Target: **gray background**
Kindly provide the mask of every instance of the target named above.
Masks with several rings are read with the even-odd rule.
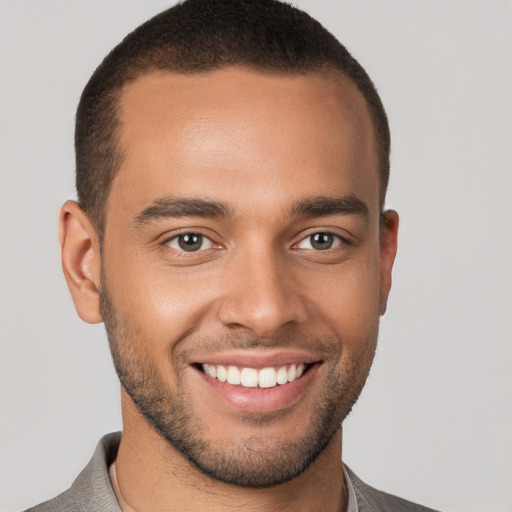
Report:
[[[393,136],[392,173],[388,205],[401,213],[400,245],[388,313],[384,318],[377,357],[365,392],[345,425],[344,459],[363,479],[375,486],[446,511],[512,511],[512,402],[511,307],[512,303],[511,180],[512,5],[511,1],[305,0],[295,2],[326,25],[361,61],[375,81],[389,113]],[[82,87],[103,56],[131,29],[170,4],[162,0],[0,0],[0,158],[0,510],[16,511],[50,497],[67,487],[90,457],[100,435],[120,428],[119,388],[111,363],[102,326],[85,325],[76,316],[61,274],[56,230],[59,205],[67,198],[74,197],[72,136],[74,111]]]

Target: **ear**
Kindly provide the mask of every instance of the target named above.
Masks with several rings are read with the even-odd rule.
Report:
[[[386,312],[388,298],[392,281],[392,270],[397,250],[397,246],[399,219],[397,212],[393,210],[384,211],[382,215],[380,242],[380,314],[382,315]]]
[[[98,236],[90,220],[77,203],[73,201],[68,201],[62,206],[59,217],[59,238],[60,242],[63,272],[77,312],[81,319],[89,323],[99,323],[103,321],[100,310],[99,295],[101,259]]]

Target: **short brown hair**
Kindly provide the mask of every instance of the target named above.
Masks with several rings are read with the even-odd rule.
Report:
[[[108,54],[89,80],[83,92],[77,109],[75,139],[76,163],[76,184],[79,203],[90,218],[102,241],[105,224],[105,210],[111,184],[120,166],[123,157],[117,145],[116,135],[119,124],[117,111],[121,87],[144,73],[155,70],[167,70],[186,74],[206,72],[228,66],[248,67],[266,73],[299,74],[318,70],[324,66],[330,66],[340,71],[353,81],[366,100],[374,126],[380,173],[380,200],[383,205],[389,177],[390,134],[386,113],[375,87],[366,72],[341,43],[318,22],[301,10],[276,0],[186,0],[159,14],[137,28]]]

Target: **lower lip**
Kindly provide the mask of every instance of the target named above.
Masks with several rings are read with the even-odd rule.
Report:
[[[205,374],[195,367],[194,369],[207,389],[217,397],[225,404],[232,408],[241,412],[252,413],[267,413],[276,412],[286,408],[294,404],[301,399],[319,367],[321,363],[313,363],[303,375],[292,382],[282,385],[277,385],[271,388],[248,388],[240,386],[231,385],[226,382],[221,382],[217,379],[209,376]]]

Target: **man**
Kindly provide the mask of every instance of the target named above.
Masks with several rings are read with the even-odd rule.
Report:
[[[105,324],[115,366],[122,385],[123,433],[103,437],[90,463],[67,492],[31,510],[213,511],[222,510],[420,511],[428,509],[372,489],[342,464],[342,423],[360,394],[374,357],[380,316],[385,312],[397,242],[398,215],[383,208],[389,173],[389,134],[385,111],[367,74],[339,42],[306,14],[276,1],[187,0],[140,26],[108,55],[87,84],[78,107],[76,133],[78,203],[67,201],[60,212],[60,236],[64,273],[79,315],[85,322]]]

